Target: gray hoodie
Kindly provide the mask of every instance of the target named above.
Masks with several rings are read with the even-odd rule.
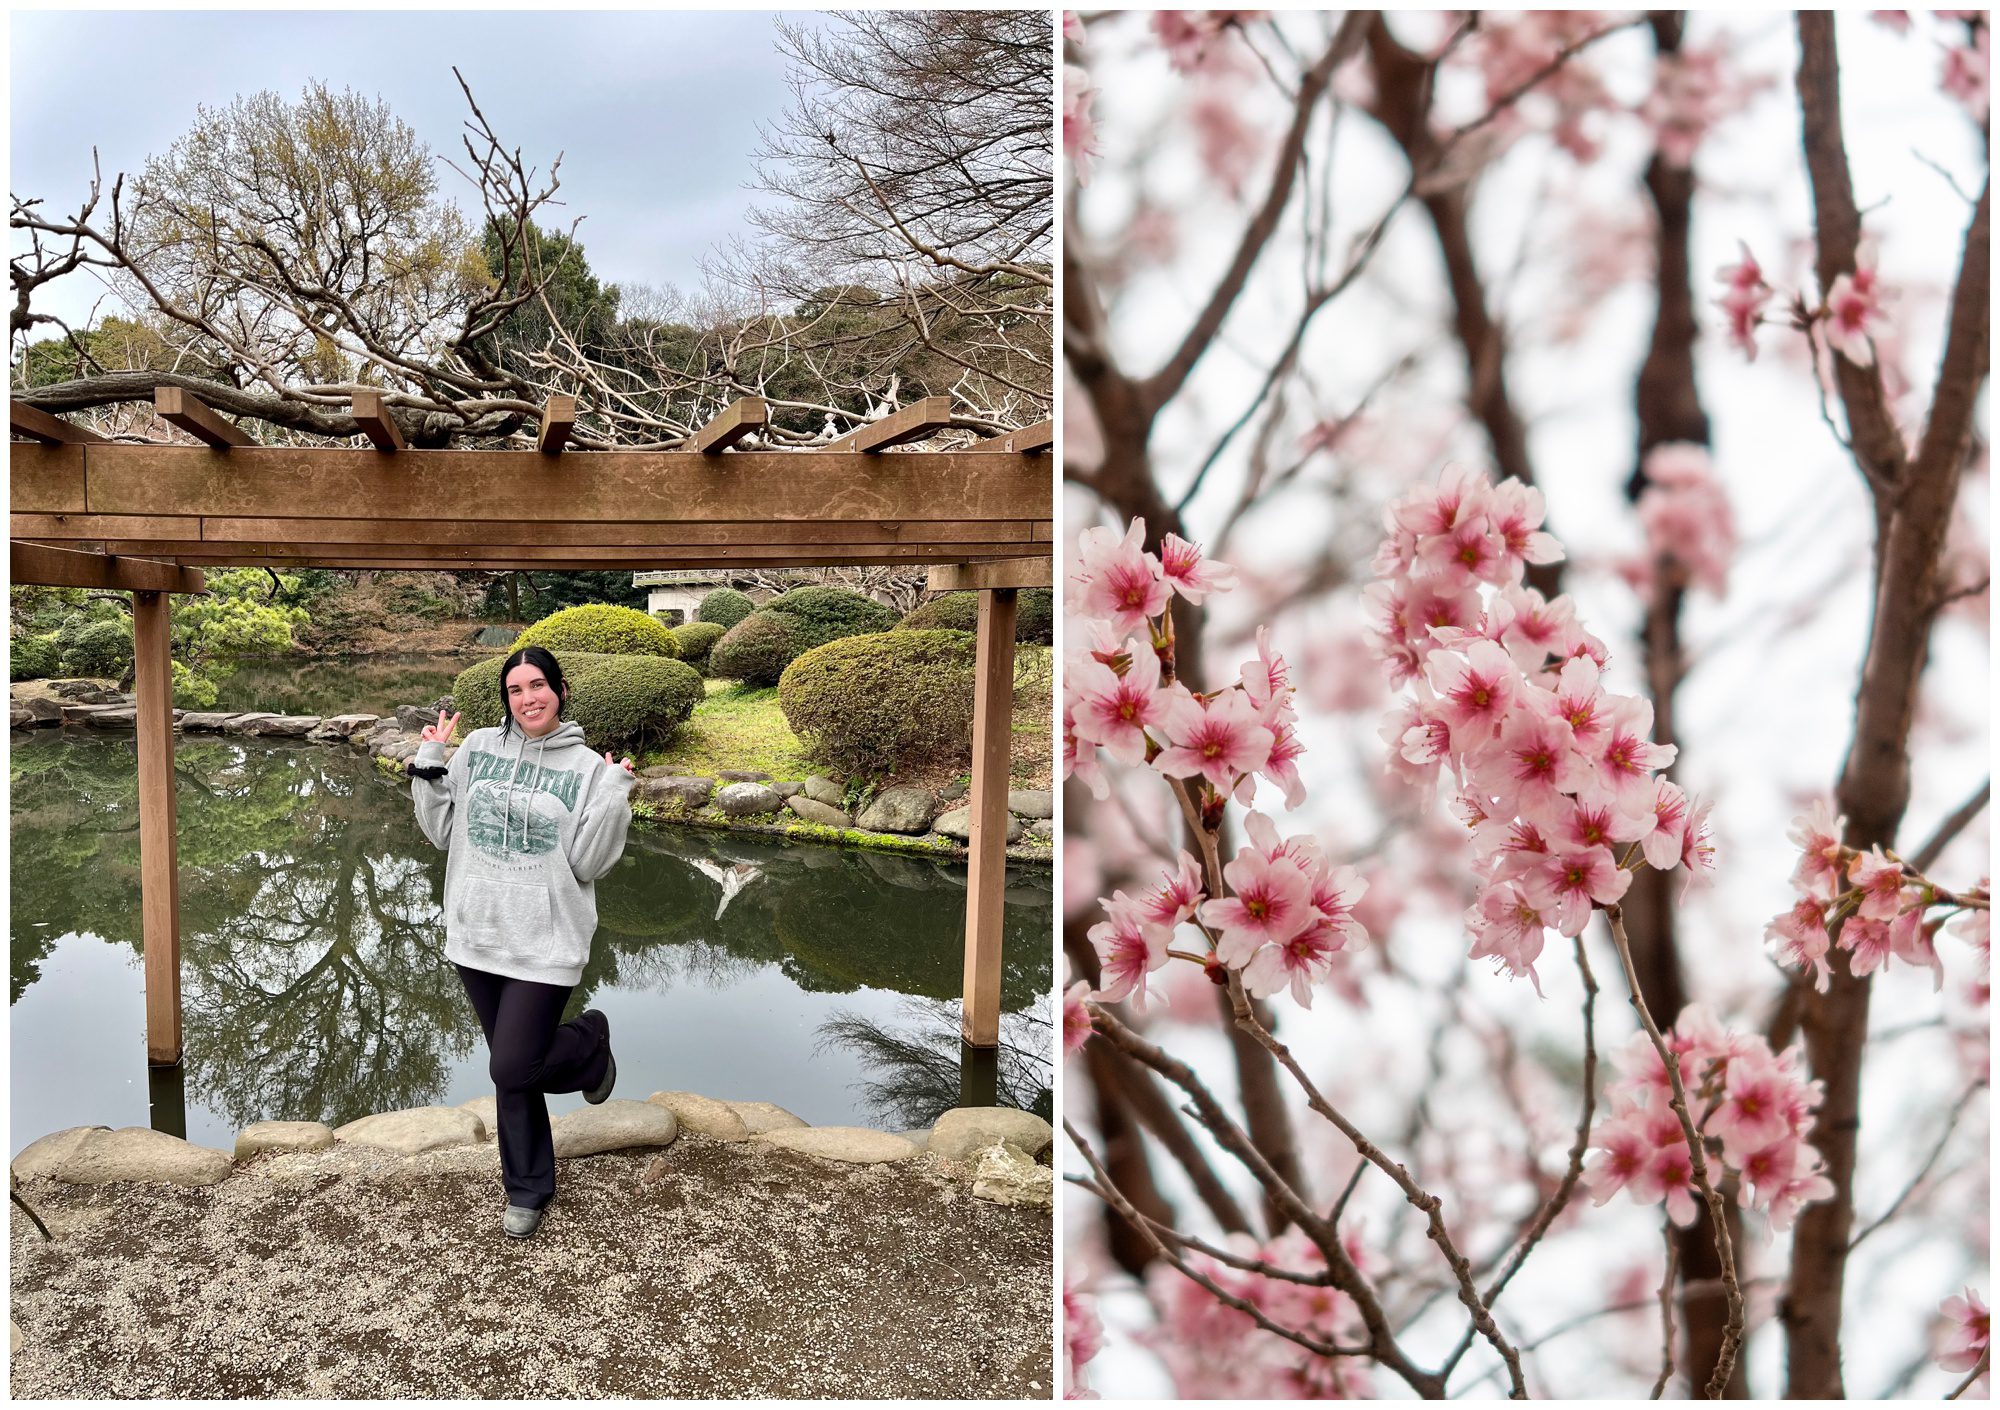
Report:
[[[582,727],[567,720],[539,739],[494,728],[474,730],[453,755],[444,778],[411,780],[418,822],[431,843],[448,852],[445,892],[446,958],[458,964],[509,977],[568,987],[579,984],[597,922],[593,883],[618,861],[626,842],[634,777],[585,746]],[[412,762],[433,768],[444,763],[444,743],[426,740]]]

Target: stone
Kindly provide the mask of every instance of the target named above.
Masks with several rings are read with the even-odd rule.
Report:
[[[258,719],[246,728],[245,732],[254,736],[294,738],[304,738],[320,725],[322,717],[274,715]]]
[[[875,798],[857,817],[857,826],[866,831],[912,834],[919,834],[928,830],[935,808],[935,801],[928,790],[911,787],[899,787],[886,790]]]
[[[745,1121],[730,1104],[693,1093],[677,1091],[661,1091],[651,1095],[647,1101],[661,1106],[673,1113],[680,1125],[699,1134],[722,1141],[731,1142],[749,1139],[752,1133]]]
[[[67,701],[90,704],[113,704],[122,703],[124,698],[111,684],[87,678],[67,678],[47,681],[47,688],[53,695]]]
[[[136,729],[136,707],[126,706],[105,706],[93,708],[88,716],[80,722],[88,727],[100,729]]]
[[[68,725],[83,725],[93,716],[105,710],[121,708],[113,705],[78,703],[65,703],[60,706],[62,724]]]
[[[433,708],[406,705],[397,707],[394,713],[394,720],[399,729],[407,732],[416,733],[428,726],[436,725],[439,713]]]
[[[915,1144],[897,1135],[860,1127],[831,1126],[773,1130],[758,1137],[768,1144],[829,1160],[860,1164],[884,1163],[912,1158],[921,1152]]]
[[[10,1355],[18,1353],[24,1344],[24,1338],[18,1326],[10,1317]]]
[[[339,1141],[391,1150],[406,1156],[433,1150],[481,1143],[487,1138],[483,1121],[470,1111],[454,1107],[426,1106],[370,1115],[336,1129],[334,1134]]]
[[[242,712],[209,712],[189,711],[182,716],[181,725],[185,732],[218,732],[223,730],[233,721],[237,719]]]
[[[10,702],[10,728],[32,727],[38,723],[35,714],[24,705],[17,702]]]
[[[718,778],[728,782],[769,782],[772,777],[768,772],[749,770],[718,770]]]
[[[399,763],[412,759],[422,746],[423,741],[405,736],[386,744],[380,752],[385,756]]]
[[[59,724],[62,716],[62,703],[51,696],[29,696],[25,697],[14,697],[11,703],[15,711],[26,709],[37,726]]]
[[[649,1102],[610,1099],[602,1104],[580,1108],[557,1116],[552,1123],[555,1156],[567,1158],[640,1147],[664,1147],[673,1144],[680,1132],[674,1112]]]
[[[335,1137],[331,1128],[319,1122],[261,1121],[247,1127],[235,1138],[234,1159],[241,1161],[266,1151],[289,1152],[322,1150],[333,1146]]]
[[[803,784],[796,781],[775,781],[769,785],[773,792],[777,794],[781,800],[788,800],[802,792]]]
[[[897,1134],[917,1147],[920,1152],[927,1150],[931,1133],[928,1127],[918,1130],[904,1131]]]
[[[478,629],[470,638],[470,644],[490,648],[509,648],[519,635],[518,631],[511,627],[493,625]]]
[[[1036,819],[1028,824],[1026,830],[1029,836],[1046,839],[1052,839],[1054,835],[1054,825],[1052,821],[1047,819]]]
[[[845,792],[841,785],[826,777],[815,775],[805,780],[801,790],[805,797],[813,801],[832,807],[843,807],[845,800]]]
[[[731,782],[717,790],[713,799],[714,806],[726,816],[736,818],[772,812],[778,809],[781,801],[776,793],[763,784],[754,782]]]
[[[253,726],[264,720],[279,718],[275,714],[268,712],[246,712],[236,714],[220,727],[221,732],[234,735],[245,735],[253,732]]]
[[[1053,1204],[1054,1171],[1039,1164],[1020,1148],[1009,1142],[998,1142],[977,1152],[972,1191],[975,1198],[998,1204],[1048,1208]]]
[[[939,797],[941,802],[955,802],[966,797],[970,789],[969,781],[965,779],[959,779],[948,785],[940,791]]]
[[[346,714],[322,718],[321,722],[309,737],[317,739],[348,739],[367,730],[379,721],[380,717],[372,714]]]
[[[186,1186],[213,1185],[231,1174],[234,1164],[232,1153],[198,1146],[147,1126],[92,1131],[55,1173],[57,1179],[72,1183],[99,1184],[130,1182],[162,1182]]]
[[[939,816],[933,823],[933,831],[961,842],[969,842],[972,826],[972,811],[969,806],[956,809]],[[1022,834],[1023,827],[1019,819],[1008,814],[1006,829],[1006,841],[1012,842]]]
[[[726,1105],[742,1120],[750,1135],[763,1135],[775,1130],[805,1128],[807,1123],[792,1113],[772,1103],[757,1101],[727,1101]]]
[[[928,1148],[933,1153],[952,1160],[967,1160],[976,1152],[1003,1140],[1025,1151],[1032,1159],[1049,1149],[1053,1142],[1053,1127],[1034,1113],[1005,1107],[956,1107],[945,1112],[934,1124]]]
[[[1008,794],[1008,810],[1013,814],[1034,819],[1052,819],[1054,803],[1052,790],[1011,790]]]
[[[853,820],[843,811],[812,800],[802,795],[797,795],[784,800],[786,808],[804,820],[832,828],[847,829],[853,827]]]
[[[714,780],[705,777],[669,775],[641,777],[635,790],[640,800],[656,803],[679,802],[690,810],[706,806],[714,790]]]
[[[108,1131],[104,1126],[81,1126],[58,1131],[42,1137],[31,1143],[16,1156],[10,1167],[11,1173],[19,1179],[54,1178],[73,1153],[95,1132]]]
[[[483,1140],[492,1140],[496,1138],[497,1128],[497,1100],[495,1096],[488,1094],[459,1105],[459,1109],[471,1112],[480,1119],[484,1130]]]

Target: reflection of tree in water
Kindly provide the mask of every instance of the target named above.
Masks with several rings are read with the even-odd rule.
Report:
[[[860,1098],[885,1129],[914,1129],[932,1125],[943,1112],[961,1104],[961,1012],[958,1004],[909,997],[898,1006],[899,1022],[893,1027],[856,1014],[840,1012],[820,1027],[820,1051],[835,1045],[852,1050],[869,1076],[860,1086]],[[1037,1004],[1033,1009],[1001,1015],[998,1053],[997,1102],[1053,1120],[1053,1029],[1050,1004]]]

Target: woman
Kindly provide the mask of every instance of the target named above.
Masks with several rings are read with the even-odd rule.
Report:
[[[449,853],[445,890],[446,955],[461,976],[489,1046],[506,1206],[502,1229],[516,1239],[533,1235],[554,1192],[554,1150],[544,1094],[581,1091],[592,1104],[608,1098],[616,1078],[607,1017],[593,1008],[565,1025],[558,1021],[586,963],[596,923],[594,884],[621,856],[629,824],[634,762],[589,750],[580,725],[560,719],[568,697],[560,663],[546,649],[531,646],[510,654],[500,671],[503,726],[474,730],[445,766],[445,749],[460,719],[441,710],[436,725],[426,727],[411,769],[417,819],[429,840]]]

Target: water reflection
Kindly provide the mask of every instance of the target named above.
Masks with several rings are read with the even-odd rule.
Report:
[[[416,830],[405,790],[356,754],[311,745],[191,738],[177,752],[183,948],[184,1099],[158,1085],[143,1094],[154,1124],[220,1145],[255,1119],[345,1120],[388,1108],[467,1099],[488,1090],[483,1044],[455,973],[443,960],[440,912],[444,859]],[[604,1007],[619,1034],[622,1097],[670,1087],[778,1101],[811,1121],[918,1126],[960,1100],[962,1079],[986,1080],[959,1061],[957,993],[961,975],[965,869],[934,860],[779,845],[715,834],[635,832],[626,857],[598,886],[600,932],[571,1008]],[[52,1057],[51,1028],[110,1011],[102,980],[85,982],[83,949],[102,939],[126,958],[119,989],[141,985],[135,754],[130,738],[50,731],[12,740],[14,1148],[61,1124],[139,1122],[128,1091],[145,1054],[136,1034],[103,1033],[86,1063]],[[992,1079],[1001,1101],[1046,1110],[1051,1105],[1050,892],[1046,873],[1010,877],[1003,969],[1003,1046]],[[718,915],[719,887],[706,871],[740,875],[757,872]]]

